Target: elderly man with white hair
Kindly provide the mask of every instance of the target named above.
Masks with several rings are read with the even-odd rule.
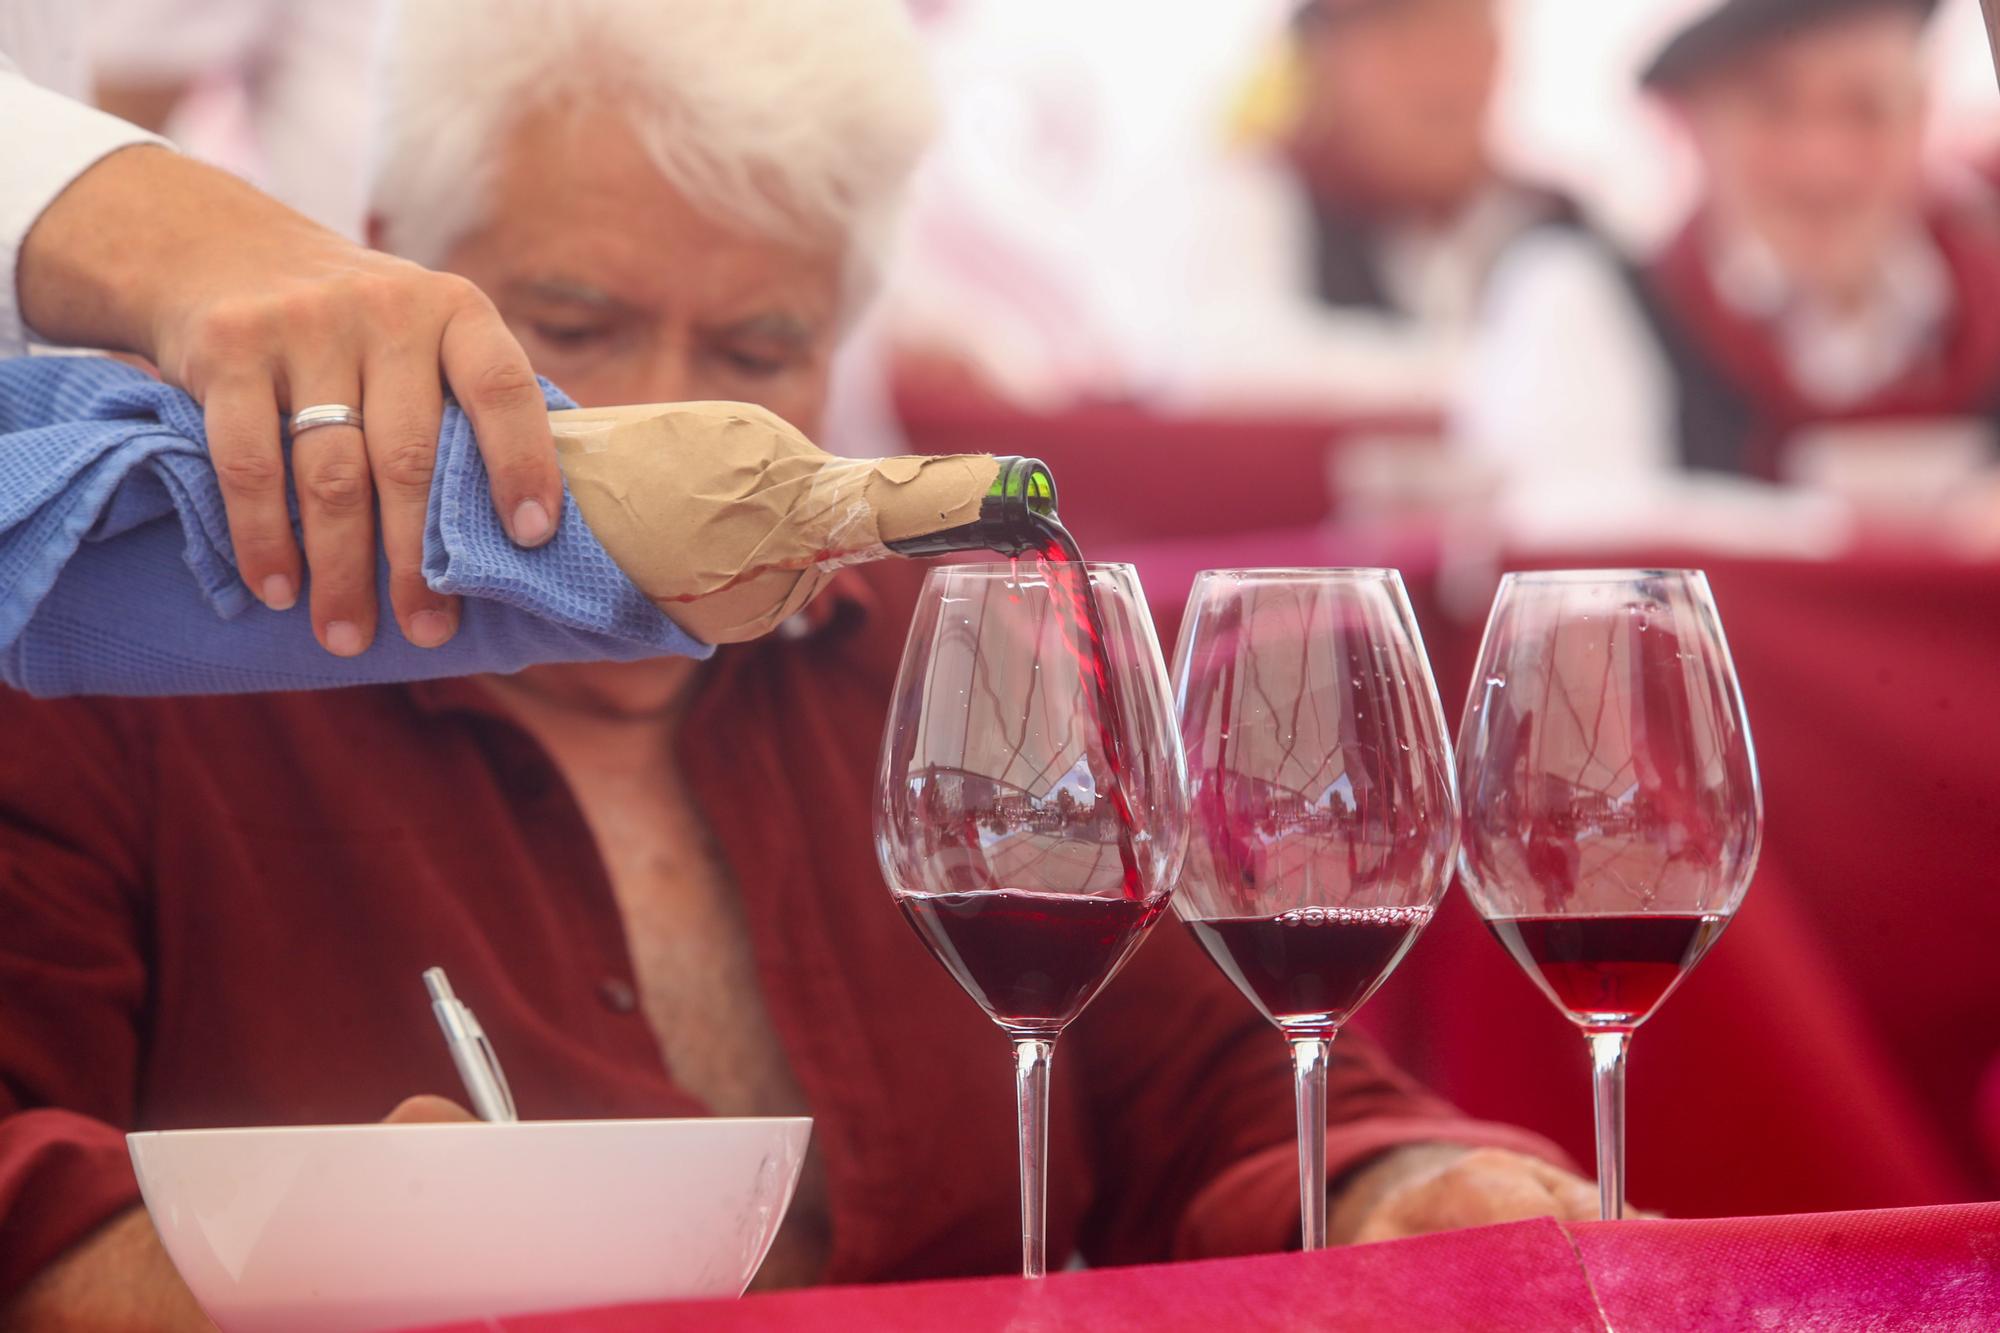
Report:
[[[121,1136],[129,1129],[371,1120],[408,1095],[452,1087],[452,1069],[405,988],[427,964],[442,964],[481,1012],[526,1117],[812,1113],[814,1153],[760,1283],[774,1285],[1006,1272],[1017,1259],[1010,1103],[991,1078],[992,1030],[905,927],[881,882],[870,836],[871,772],[914,585],[910,566],[852,571],[784,634],[693,660],[538,667],[514,676],[259,697],[40,702],[0,692],[0,1219],[0,1328],[201,1327],[139,1204]],[[840,330],[867,293],[931,113],[919,52],[899,0],[421,0],[402,11],[387,63],[373,233],[384,246],[464,275],[488,293],[539,368],[586,404],[713,397],[753,400],[813,430]],[[1052,1112],[1051,1250],[1104,1264],[1282,1248],[1298,1241],[1293,1128],[1281,1045],[1180,931],[1163,930],[1071,1030]],[[1336,1237],[1384,1237],[1537,1213],[1588,1216],[1595,1196],[1532,1134],[1467,1120],[1410,1084],[1361,1039],[1344,1040],[1332,1076],[1328,1161]],[[400,1117],[464,1114],[422,1097]]]

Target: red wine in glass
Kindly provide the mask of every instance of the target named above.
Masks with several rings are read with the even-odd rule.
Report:
[[[1443,716],[1399,576],[1388,570],[1207,570],[1196,579],[1176,656],[1175,680],[1191,789],[1191,844],[1173,906],[1221,970],[1276,1027],[1291,1049],[1298,1142],[1301,1245],[1312,1250],[1327,1244],[1326,1072],[1336,1034],[1412,946],[1448,883],[1456,812]]]
[[[1021,521],[1040,543],[1032,556],[1039,579],[1027,581],[1048,589],[1063,635],[1087,690],[1081,705],[1099,748],[1088,757],[1097,787],[1108,798],[1123,875],[1122,898],[991,889],[936,895],[899,895],[898,904],[928,948],[996,1022],[1012,1031],[1059,1030],[1079,1013],[1122,964],[1166,905],[1166,894],[1147,895],[1134,844],[1136,822],[1125,792],[1124,742],[1102,614],[1090,592],[1088,571],[1074,538],[1053,515],[1029,513]]]
[[[1720,914],[1658,914],[1501,917],[1488,920],[1490,930],[1520,964],[1574,1021],[1596,1027],[1635,1026],[1644,1021],[1720,936],[1729,918]]]
[[[930,952],[1006,1033],[1014,1046],[1020,1156],[1024,1276],[1044,1273],[1048,1074],[1057,1037],[1129,958],[1167,905],[1186,839],[1186,782],[1165,673],[1136,576],[1123,566],[1086,567],[1053,515],[1037,515],[1006,539],[1011,565],[951,565],[930,573],[913,621],[884,742],[876,828],[878,853],[899,909]]]
[[[1504,576],[1490,614],[1459,735],[1460,878],[1492,932],[1534,982],[1582,1031],[1591,1051],[1600,1207],[1606,1221],[1622,1216],[1625,1197],[1625,1066],[1630,1038],[1715,942],[1747,889],[1761,840],[1762,805],[1753,748],[1736,677],[1707,580],[1699,571],[1635,569],[1515,572]]]
[[[900,895],[897,904],[933,954],[994,1020],[1010,1031],[1059,1030],[1073,1019],[1126,960],[1164,906],[1164,902],[1082,895],[991,890],[937,895]]]
[[[1272,917],[1193,920],[1187,922],[1214,962],[1266,1017],[1288,1032],[1331,1037],[1401,960],[1433,913],[1429,906],[1303,908]]]

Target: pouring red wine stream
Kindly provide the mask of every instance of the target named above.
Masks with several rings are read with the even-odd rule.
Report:
[[[1134,838],[1137,825],[1126,791],[1125,730],[1111,682],[1112,670],[1105,649],[1106,635],[1101,613],[1091,592],[1088,571],[1075,539],[1054,515],[1031,514],[1032,526],[1042,543],[1032,554],[1049,587],[1057,594],[1057,612],[1067,621],[1072,649],[1091,696],[1089,700],[1103,762],[1102,771],[1093,774],[1111,804],[1118,827],[1117,835],[1126,899],[1143,900],[1149,895],[1139,873]],[[1013,560],[1018,571],[1020,560],[1018,555]]]

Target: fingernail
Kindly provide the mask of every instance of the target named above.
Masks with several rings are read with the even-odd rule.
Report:
[[[444,612],[429,609],[416,612],[410,619],[410,639],[417,647],[434,648],[444,643],[451,636],[451,626],[449,618]]]
[[[513,519],[513,538],[518,544],[527,545],[537,544],[546,538],[552,529],[548,511],[539,501],[531,498],[522,501],[516,508]]]
[[[277,611],[289,610],[296,602],[296,589],[292,580],[287,576],[280,574],[273,574],[264,579],[261,586],[262,600],[268,608]]]
[[[364,646],[362,635],[357,625],[352,622],[342,620],[331,622],[326,627],[325,640],[328,650],[336,655],[350,657],[360,654]]]

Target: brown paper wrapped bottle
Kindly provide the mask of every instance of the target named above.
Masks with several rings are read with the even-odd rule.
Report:
[[[1011,554],[1035,548],[1046,537],[1036,523],[1054,515],[1054,488],[1047,469],[1036,460],[976,455],[850,459],[828,455],[776,414],[739,402],[696,402],[558,411],[550,414],[560,464],[581,514],[613,560],[660,609],[697,638],[716,644],[759,637],[804,607],[840,567],[884,557],[985,549]]]

